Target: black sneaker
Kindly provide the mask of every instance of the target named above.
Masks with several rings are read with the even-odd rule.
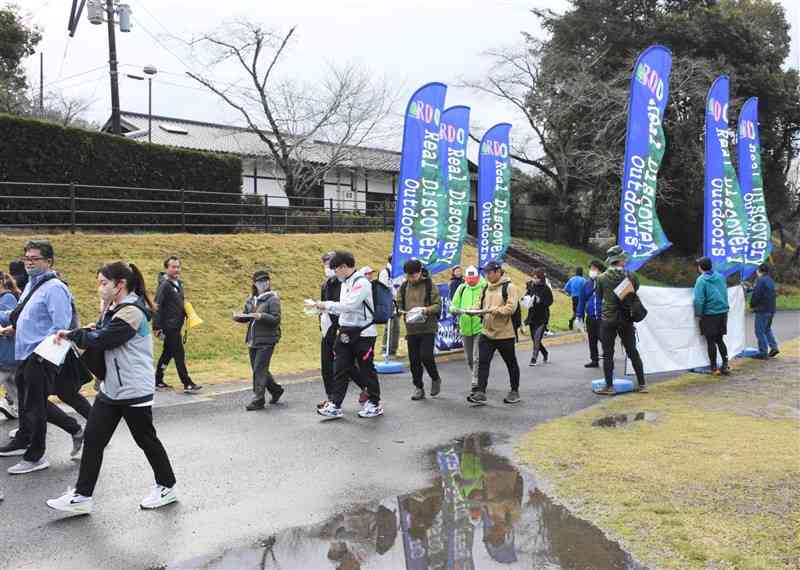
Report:
[[[266,402],[264,398],[257,398],[252,401],[246,405],[246,411],[252,411],[261,410],[265,408],[265,404]]]
[[[156,382],[155,386],[156,390],[171,390],[172,386],[162,381],[158,382]]]
[[[271,398],[269,402],[271,404],[277,404],[281,397],[284,393],[285,391],[283,387],[279,387],[276,391],[277,392],[272,393]]]
[[[441,390],[441,379],[431,380],[431,388],[430,393],[432,397],[438,396]]]
[[[15,456],[19,456],[24,455],[27,449],[27,445],[23,444],[22,442],[15,438],[9,441],[6,445],[0,446],[0,456],[6,457]]]
[[[777,349],[773,349],[768,353],[768,357],[773,357],[777,356],[781,352]]]
[[[485,405],[487,401],[487,398],[484,392],[476,391],[471,393],[471,394],[467,396],[467,401],[472,404],[479,405]]]
[[[191,394],[195,392],[202,390],[202,386],[194,383],[188,385],[184,386],[184,390],[183,390],[185,394]]]
[[[584,366],[584,368],[599,368],[599,362],[591,361],[593,362],[586,363]]]
[[[425,398],[425,393],[423,389],[417,387],[411,397],[411,400],[417,401],[421,400]]]

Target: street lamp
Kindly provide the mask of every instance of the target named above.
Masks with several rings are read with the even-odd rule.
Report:
[[[147,75],[148,85],[148,143],[152,142],[151,138],[152,130],[152,76],[157,75],[157,68],[152,65],[147,65],[143,67],[143,72]],[[132,74],[126,74],[129,78],[141,81],[145,79],[143,76]]]

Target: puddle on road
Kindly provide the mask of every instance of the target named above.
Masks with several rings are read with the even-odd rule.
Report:
[[[506,459],[489,450],[493,440],[489,434],[474,434],[434,450],[432,456],[436,476],[431,486],[370,504],[354,507],[313,526],[289,529],[270,536],[254,546],[234,549],[169,565],[169,569],[192,569],[357,570],[380,569],[432,570],[482,570],[496,568],[539,570],[573,569],[578,570],[639,570],[643,568],[615,542],[609,541],[599,529],[573,516],[564,508],[555,504],[535,487],[535,482]]]

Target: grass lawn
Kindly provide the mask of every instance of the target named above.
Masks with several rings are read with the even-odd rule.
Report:
[[[249,378],[250,372],[244,340],[245,327],[230,320],[232,312],[240,310],[250,291],[250,276],[254,270],[266,267],[272,272],[273,286],[282,298],[282,338],[272,362],[272,372],[278,374],[293,373],[318,369],[319,337],[317,318],[303,315],[302,301],[307,298],[318,298],[322,275],[320,257],[326,251],[338,248],[354,252],[358,268],[367,265],[381,269],[392,246],[392,234],[388,232],[362,234],[277,235],[273,234],[209,235],[172,234],[59,234],[48,236],[55,248],[57,269],[64,275],[75,295],[82,322],[88,322],[96,318],[98,309],[95,275],[97,267],[105,261],[120,259],[136,262],[142,270],[152,293],[164,258],[171,253],[183,258],[183,274],[187,296],[205,323],[190,332],[187,347],[189,371],[199,383],[215,383]],[[0,235],[0,261],[20,257],[23,242],[33,236],[13,233]],[[565,295],[558,293],[553,311],[554,330],[565,328],[572,307]],[[527,277],[509,266],[508,271],[517,287],[523,289]],[[476,249],[467,246],[462,260],[464,265],[476,262]],[[174,367],[169,367],[167,382],[177,383]],[[436,282],[449,280],[449,271],[436,276]],[[155,341],[156,358],[160,352],[161,344]],[[405,349],[405,342],[400,342],[401,355]]]
[[[652,387],[650,395],[633,394],[605,400],[584,412],[541,425],[524,438],[516,451],[519,458],[532,466],[550,487],[551,493],[579,516],[603,528],[648,566],[671,569],[761,569],[800,568],[800,422],[797,414],[800,341],[783,342],[781,356],[766,363],[754,361],[737,362],[732,376],[720,378],[690,374]],[[639,421],[615,428],[592,427],[592,421],[606,415],[641,411],[656,413],[655,421]]]

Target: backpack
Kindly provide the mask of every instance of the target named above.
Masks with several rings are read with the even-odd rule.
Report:
[[[619,311],[620,319],[624,321],[636,323],[643,321],[646,317],[648,313],[646,308],[643,304],[637,293],[635,292],[629,294],[625,300],[620,302],[619,307]],[[633,282],[630,273],[626,272],[626,277]]]
[[[518,329],[522,327],[522,316],[520,304],[517,303],[515,310],[511,317],[514,330],[515,337],[517,341],[519,340]],[[508,299],[508,287],[510,282],[506,282],[502,284],[501,288],[503,303],[507,303]],[[488,286],[483,288],[481,295],[481,300],[480,307],[483,308],[484,306],[485,297]]]
[[[365,302],[366,307],[372,315],[372,324],[386,324],[392,317],[394,310],[394,300],[392,290],[384,284],[377,281],[372,281],[372,297],[374,310]]]

